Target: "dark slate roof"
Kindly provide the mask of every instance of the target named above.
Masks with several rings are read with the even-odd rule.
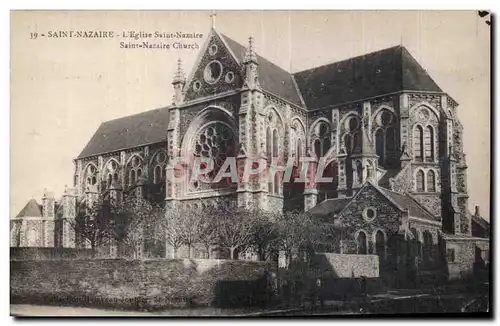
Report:
[[[490,226],[490,224],[484,219],[481,216],[473,215],[471,213],[472,221],[476,223],[482,228],[485,230],[489,230]]]
[[[296,86],[293,80],[293,77],[290,73],[262,57],[257,54],[258,66],[258,70],[261,87],[265,90],[276,95],[285,100],[302,107],[303,106]],[[222,34],[221,35],[236,57],[241,63],[244,57],[246,50],[244,46],[228,37]]]
[[[347,197],[345,198],[340,198],[328,199],[324,201],[312,208],[309,212],[314,215],[323,215],[321,216],[339,213],[348,203],[352,198],[353,197]]]
[[[388,169],[384,175],[379,179],[378,184],[379,186],[386,187],[386,188],[390,187],[390,178],[392,178],[398,174],[401,170],[399,169]]]
[[[35,199],[31,199],[19,213],[16,217],[40,217],[42,216],[41,205],[38,204]]]
[[[138,146],[166,141],[166,132],[168,127],[169,117],[169,112],[168,108],[161,108],[105,122],[101,124],[91,139],[77,158],[81,158],[119,150]]]
[[[433,215],[425,209],[414,199],[409,195],[396,192],[386,189],[378,187],[379,190],[384,193],[387,197],[391,199],[398,205],[403,209],[408,209],[410,216],[427,219],[434,220],[438,220],[438,218]]]
[[[322,107],[355,101],[362,99],[405,90],[412,91],[424,91],[443,92],[439,87],[408,51],[404,46],[396,46],[342,61],[295,73],[294,76],[303,98],[308,109],[317,109]]]

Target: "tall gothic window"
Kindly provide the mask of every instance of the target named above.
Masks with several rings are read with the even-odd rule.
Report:
[[[344,146],[346,151],[346,154],[350,155],[353,151],[356,146],[360,144],[360,135],[359,130],[361,125],[359,117],[353,115],[348,117],[343,125],[344,130],[344,134],[341,136],[343,141]]]
[[[278,157],[278,152],[279,148],[278,145],[278,132],[275,128],[273,131],[273,157]]]
[[[312,137],[315,155],[319,158],[324,156],[329,150],[331,145],[330,136],[330,126],[326,122],[322,121],[317,123],[315,128],[314,128]]]
[[[299,139],[297,139],[297,144],[296,155],[297,163],[300,162],[300,159],[302,155],[302,141],[299,137]]]
[[[434,131],[432,126],[427,126],[425,130],[425,139],[424,143],[425,151],[425,160],[428,161],[434,161]]]
[[[266,131],[266,151],[268,158],[270,158],[272,154],[272,145],[271,130],[269,126]]]
[[[433,170],[429,170],[427,176],[427,191],[430,192],[435,192],[436,190],[436,186],[435,184],[436,180],[435,173]]]
[[[385,239],[384,235],[382,231],[378,230],[376,233],[375,238],[375,244],[376,254],[380,257],[385,258]]]
[[[138,180],[142,173],[142,169],[141,168],[142,164],[142,160],[137,156],[134,156],[129,163],[127,167],[128,171],[128,186],[132,186],[136,184]]]
[[[424,173],[422,170],[418,170],[416,174],[416,191],[419,192],[424,192],[425,190],[424,177]]]
[[[384,133],[382,129],[378,129],[375,136],[376,140],[376,152],[379,157],[378,161],[379,165],[382,165],[385,160],[384,139]]]
[[[156,154],[154,161],[155,166],[154,164],[153,180],[154,184],[158,184],[166,180],[166,168],[167,154],[162,151],[161,151]]]
[[[376,152],[379,157],[379,164],[381,165],[386,164],[392,153],[396,149],[395,143],[396,141],[394,123],[394,115],[389,111],[385,110],[378,114],[377,117],[376,122],[379,127],[376,132],[375,135]]]
[[[431,260],[432,258],[432,235],[429,231],[425,230],[423,234],[423,257],[425,262],[427,262]]]
[[[417,125],[414,129],[413,135],[414,145],[414,156],[417,161],[423,161],[423,150],[424,152],[423,145],[424,143],[423,130],[421,126]]]
[[[114,160],[110,160],[106,165],[107,174],[105,174],[107,183],[106,185],[109,189],[113,182],[119,182],[119,176],[118,171],[119,167],[118,163]]]
[[[366,234],[362,231],[361,230],[358,234],[357,239],[357,253],[360,254],[367,254],[367,239]]]

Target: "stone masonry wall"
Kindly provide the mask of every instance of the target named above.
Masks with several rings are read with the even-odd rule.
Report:
[[[26,302],[40,298],[47,300],[63,297],[75,300],[106,302],[119,302],[122,306],[140,299],[149,308],[175,306],[184,306],[188,304],[215,305],[223,299],[227,302],[237,302],[244,306],[264,300],[267,294],[265,277],[266,273],[274,268],[272,264],[261,262],[214,260],[205,260],[171,259],[138,261],[113,259],[103,260],[61,260],[39,261],[11,261],[11,301]]]
[[[379,277],[379,257],[376,255],[364,255],[344,254],[322,253],[320,254],[316,254],[316,259],[319,259],[321,271],[326,274],[333,274],[332,277],[343,278],[349,278],[360,277],[375,278]]]

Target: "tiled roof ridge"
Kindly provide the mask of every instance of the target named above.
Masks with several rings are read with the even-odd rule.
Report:
[[[402,45],[397,45],[395,46],[387,47],[377,50],[347,58],[337,61],[331,62],[317,66],[298,71],[292,73],[293,75],[310,71],[327,67],[331,65],[339,64],[344,62],[361,58],[367,56],[376,54],[382,52],[392,50],[398,48],[406,48]]]

